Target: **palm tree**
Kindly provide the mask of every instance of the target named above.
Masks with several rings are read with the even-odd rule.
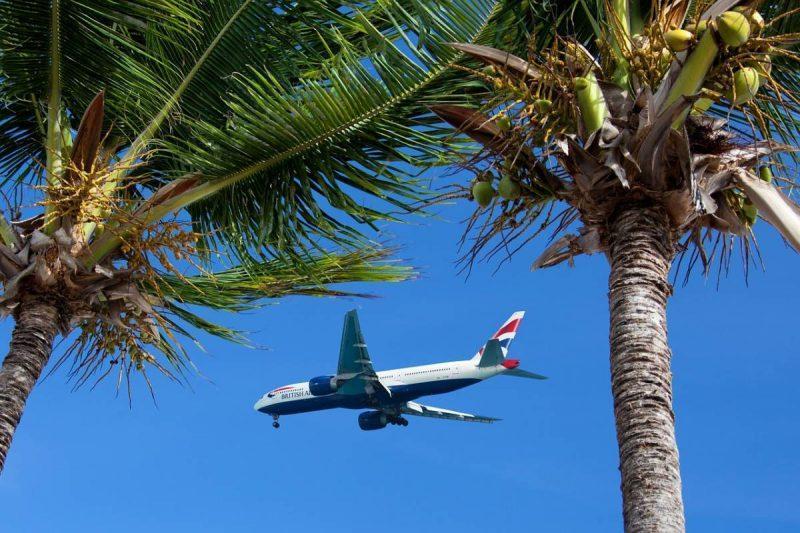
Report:
[[[495,0],[387,1],[357,5],[346,1],[166,0],[0,0],[0,169],[8,210],[0,219],[0,275],[4,284],[0,312],[16,321],[9,352],[0,370],[0,470],[30,392],[49,360],[57,335],[73,340],[57,362],[70,364],[69,374],[80,385],[95,376],[115,375],[118,385],[140,374],[149,386],[148,368],[180,378],[189,358],[179,342],[197,330],[241,342],[238,332],[208,322],[195,313],[197,307],[236,311],[255,305],[259,299],[285,296],[347,294],[327,285],[352,281],[394,281],[409,277],[409,269],[384,261],[386,252],[372,247],[355,225],[391,219],[415,201],[418,193],[409,167],[447,159],[459,143],[437,142],[449,133],[426,107],[434,95],[451,103],[468,102],[475,84],[464,81],[450,66],[463,55],[440,43],[445,41],[497,43],[492,19],[505,15]]]
[[[586,46],[574,38],[560,37],[544,49],[533,46],[525,59],[495,48],[465,44],[453,45],[484,65],[467,70],[494,89],[481,110],[460,106],[438,106],[436,113],[484,147],[464,164],[476,174],[472,184],[459,186],[445,197],[466,197],[479,203],[465,234],[465,267],[471,267],[475,260],[500,255],[508,260],[518,248],[551,227],[554,240],[533,265],[534,269],[569,261],[579,254],[605,253],[610,265],[609,285],[611,376],[622,482],[624,524],[627,531],[684,531],[684,519],[677,445],[675,438],[666,306],[673,289],[668,276],[676,259],[686,259],[689,271],[696,265],[709,274],[715,261],[726,271],[737,248],[748,265],[757,254],[752,228],[759,217],[777,229],[794,249],[800,251],[800,207],[784,193],[796,184],[785,172],[794,170],[790,153],[798,135],[798,54],[792,50],[800,35],[789,31],[797,25],[797,9],[791,10],[791,2],[663,1],[610,0],[597,2],[594,20],[597,40]]]

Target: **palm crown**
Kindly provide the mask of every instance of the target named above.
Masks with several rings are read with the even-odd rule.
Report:
[[[800,250],[800,220],[796,203],[780,191],[793,189],[794,181],[784,172],[795,148],[788,145],[797,135],[796,54],[790,48],[800,36],[785,31],[793,12],[783,12],[778,5],[767,6],[764,17],[752,5],[726,12],[738,2],[676,2],[654,6],[651,17],[633,21],[616,16],[613,4],[608,3],[607,19],[599,29],[595,54],[571,37],[558,38],[555,44],[524,59],[494,48],[465,44],[453,45],[489,65],[475,74],[495,87],[495,97],[487,103],[489,114],[456,106],[438,106],[434,111],[485,146],[484,152],[467,164],[476,171],[476,181],[456,194],[477,200],[481,205],[469,223],[475,234],[466,259],[470,262],[483,252],[490,256],[512,250],[549,226],[562,233],[534,264],[534,268],[554,265],[582,253],[604,251],[607,246],[606,224],[622,204],[646,200],[664,206],[675,234],[685,238],[680,248],[690,253],[689,265],[700,261],[707,273],[715,253],[724,265],[733,248],[730,236],[739,238],[747,255],[750,251],[751,229],[758,215],[775,227],[795,249]],[[575,234],[566,231],[577,219],[584,223]],[[552,209],[557,201],[567,204],[564,210]]]
[[[309,2],[300,6],[280,2],[178,1],[107,2],[60,0],[0,3],[2,42],[0,161],[7,196],[17,204],[2,221],[3,312],[12,313],[28,292],[63,295],[62,331],[82,327],[75,353],[92,354],[91,368],[121,349],[121,361],[143,370],[143,362],[157,364],[145,346],[150,345],[178,364],[176,335],[188,333],[180,321],[235,339],[233,331],[209,324],[189,311],[185,303],[235,310],[261,296],[322,292],[325,282],[403,279],[410,272],[398,266],[370,264],[385,254],[368,248],[348,219],[360,223],[392,218],[387,209],[354,199],[353,191],[380,198],[395,211],[418,197],[407,171],[408,165],[439,158],[445,148],[432,142],[439,132],[423,104],[430,95],[457,92],[449,66],[457,55],[439,42],[492,38],[486,22],[498,7],[491,1],[421,5],[392,2],[352,10],[347,3]],[[206,261],[222,251],[240,266],[213,273]],[[321,251],[330,243],[355,249],[347,255],[333,257]],[[197,271],[187,276],[184,259]],[[427,37],[411,43],[411,32]]]
[[[798,115],[796,32],[798,10],[788,9],[792,2],[598,0],[598,17],[588,16],[598,39],[588,47],[573,36],[556,38],[552,46],[532,48],[524,59],[507,51],[468,43],[452,45],[484,63],[479,69],[465,69],[494,90],[481,109],[458,106],[435,106],[438,114],[483,146],[465,165],[476,172],[471,184],[458,186],[444,197],[467,197],[479,204],[463,237],[470,243],[465,258],[468,268],[477,257],[504,254],[505,259],[547,228],[554,228],[555,240],[534,263],[534,268],[554,265],[580,254],[603,252],[609,259],[610,365],[626,531],[684,531],[680,473],[672,407],[671,354],[667,338],[666,305],[672,290],[668,277],[675,256],[688,257],[688,269],[699,263],[707,273],[716,258],[726,270],[737,239],[747,263],[753,252],[752,228],[759,216],[776,228],[794,249],[800,252],[800,209],[790,195],[796,182],[788,173],[797,141]]]

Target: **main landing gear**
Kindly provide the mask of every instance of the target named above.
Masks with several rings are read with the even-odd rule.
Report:
[[[273,428],[278,429],[280,426],[279,421],[278,423],[279,415],[272,415],[273,417],[273,425],[272,423]]]
[[[406,419],[401,416],[397,416],[389,420],[390,423],[394,425],[405,426],[403,427],[408,426],[409,423],[407,419]]]

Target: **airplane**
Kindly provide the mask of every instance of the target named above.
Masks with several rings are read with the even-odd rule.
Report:
[[[382,429],[389,425],[408,426],[408,420],[402,415],[409,415],[450,420],[491,423],[500,419],[423,405],[414,401],[421,397],[446,393],[469,386],[494,376],[502,375],[533,379],[548,379],[544,376],[519,369],[520,361],[506,356],[524,315],[524,311],[516,311],[471,359],[375,372],[360,327],[356,309],[345,314],[338,366],[336,374],[316,377],[308,381],[279,387],[263,395],[254,405],[255,410],[272,416],[274,429],[280,428],[279,416],[337,408],[369,409],[358,416],[359,427],[366,431]]]

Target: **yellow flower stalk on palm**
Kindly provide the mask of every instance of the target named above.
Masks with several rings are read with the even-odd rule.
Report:
[[[696,115],[702,115],[713,105],[714,101],[713,99],[706,97],[702,97],[697,99],[692,108],[691,114]]]
[[[707,74],[719,51],[713,32],[705,31],[697,44],[688,56],[663,105],[664,110],[674,103],[682,96],[691,96],[697,94],[703,86]],[[683,123],[685,116],[676,120],[675,127]]]
[[[573,82],[578,104],[584,124],[589,134],[590,134],[600,129],[608,113],[608,109],[601,89],[594,73],[590,73],[585,76],[575,78]]]

